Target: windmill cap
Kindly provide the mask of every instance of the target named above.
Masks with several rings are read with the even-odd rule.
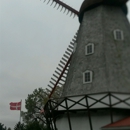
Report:
[[[84,0],[84,1],[81,6],[79,13],[79,20],[80,24],[82,21],[84,12],[94,8],[102,4],[108,5],[119,6],[123,7],[123,13],[124,11],[126,15],[127,13],[127,8],[125,4],[128,0]]]

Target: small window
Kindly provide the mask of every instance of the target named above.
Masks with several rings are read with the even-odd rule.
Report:
[[[90,43],[86,45],[85,48],[85,55],[89,55],[94,53],[94,44],[92,43]]]
[[[92,71],[88,70],[84,72],[83,75],[83,83],[91,83],[92,81]]]
[[[124,38],[123,33],[124,32],[118,29],[117,29],[115,30],[114,31],[114,39],[117,40],[123,40]]]

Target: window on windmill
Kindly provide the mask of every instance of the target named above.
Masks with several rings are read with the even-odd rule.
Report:
[[[88,70],[84,72],[83,75],[83,83],[91,83],[92,81],[92,71]]]
[[[115,30],[114,31],[114,39],[117,40],[123,40],[124,38],[123,33],[124,32],[118,29],[117,29]]]
[[[89,55],[94,53],[94,44],[92,43],[90,43],[86,45],[85,48],[85,55]]]

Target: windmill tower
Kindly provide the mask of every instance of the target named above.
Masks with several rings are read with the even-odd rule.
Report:
[[[59,100],[55,99],[50,99],[45,107],[45,114],[47,119],[48,125],[51,129],[58,130],[110,130],[125,130],[130,129],[130,25],[126,17],[127,12],[127,8],[125,5],[128,0],[85,0],[82,5],[78,14],[80,23],[80,27],[78,32],[77,37],[74,43],[74,50],[69,59],[66,65],[70,67],[66,79],[61,98]],[[67,8],[67,6],[63,4],[59,3],[59,4]],[[73,13],[77,12],[69,8]],[[57,2],[59,2],[59,0],[54,1]]]

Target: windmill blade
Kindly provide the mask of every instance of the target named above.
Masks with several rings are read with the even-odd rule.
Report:
[[[64,7],[65,9],[64,13],[67,9],[68,10],[67,14],[69,14],[70,11],[71,13],[70,15],[71,17],[73,13],[74,17],[77,15],[78,17],[79,12],[73,8],[63,2],[59,0],[48,0],[48,1],[47,4],[49,4],[51,2],[50,6],[51,5],[54,3],[55,3],[54,8],[55,8],[58,3],[58,6],[57,11],[61,5],[62,6],[61,11]],[[45,2],[47,1],[47,0],[42,1]]]
[[[57,4],[56,2],[54,8],[55,8]]]
[[[47,4],[49,4],[50,0],[49,0]]]
[[[58,5],[57,11],[58,10],[61,5]]]
[[[60,12],[63,10],[63,6],[62,5]]]
[[[52,3],[51,2],[50,7],[54,2],[53,0]]]
[[[73,54],[74,50],[74,46],[77,40],[77,32],[74,36],[74,37],[68,46],[67,51],[66,49],[65,53],[60,61],[60,64],[59,62],[57,69],[56,67],[55,73],[54,73],[52,78],[51,79],[50,84],[48,84],[49,90],[47,87],[46,89],[49,94],[48,96],[50,99],[55,91],[55,94],[60,95],[60,91],[59,93],[56,89],[58,87],[63,87],[64,83],[65,83],[68,72],[69,67],[71,58]]]

